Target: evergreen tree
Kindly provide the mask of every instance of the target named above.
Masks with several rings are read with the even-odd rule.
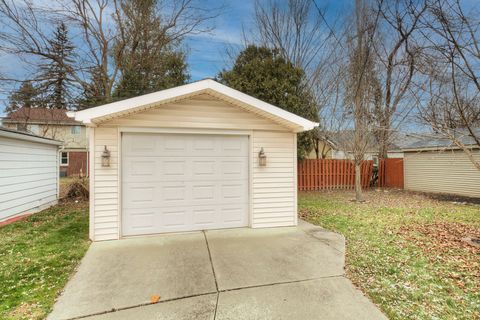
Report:
[[[89,72],[91,77],[89,85],[84,86],[84,91],[82,95],[82,98],[77,100],[77,109],[81,110],[100,105],[110,102],[112,98],[107,96],[104,85],[104,79],[103,77],[104,73],[97,68],[91,68]]]
[[[15,111],[22,107],[29,108],[38,107],[38,97],[39,93],[38,89],[33,86],[31,81],[26,81],[22,83],[19,89],[13,92],[9,97],[9,105],[6,107],[5,112],[10,113]]]
[[[187,67],[185,59],[185,53],[178,49],[180,42],[170,38],[166,32],[156,8],[158,0],[146,0],[142,1],[126,0],[122,6],[124,14],[124,34],[120,35],[124,41],[118,41],[115,52],[116,62],[120,68],[121,76],[115,90],[114,96],[124,98],[135,96],[184,84],[188,80]]]
[[[264,47],[259,47],[250,45],[243,51],[238,56],[232,69],[227,71],[225,70],[219,74],[220,81],[233,88],[298,115],[317,122],[319,118],[313,95],[306,89],[305,82],[305,72],[300,68],[296,67],[290,62],[281,57],[278,51]],[[304,133],[298,135],[298,158],[304,158],[313,148],[313,131]]]
[[[73,57],[74,47],[68,37],[68,31],[66,25],[61,21],[54,32],[53,37],[49,42],[48,54],[50,55],[48,62],[39,66],[40,72],[38,79],[40,88],[45,92],[44,101],[44,105],[49,108],[67,109],[71,108],[72,100],[73,81],[69,76],[70,71],[73,69],[72,65],[74,61]]]

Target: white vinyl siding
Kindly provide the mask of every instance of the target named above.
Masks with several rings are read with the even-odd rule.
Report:
[[[29,213],[33,213],[54,203],[57,201],[58,183],[58,153],[56,145],[46,144],[4,137],[0,137],[0,221],[19,215]]]
[[[117,239],[119,236],[119,206],[118,197],[119,175],[118,170],[119,166],[118,159],[118,128],[99,127],[91,130],[94,132],[95,141],[92,150],[94,150],[94,192],[93,196],[94,208],[93,231],[95,240],[100,240]],[[101,156],[106,145],[110,153],[110,167],[102,167],[101,160]]]
[[[454,151],[450,150],[444,151],[405,152],[404,161],[405,189],[415,191],[451,194],[474,197],[480,197],[480,172],[461,150]],[[474,153],[476,158],[480,160],[480,151],[476,150]]]
[[[295,169],[296,161],[296,143],[295,145],[296,134],[287,132],[278,132],[254,131],[253,136],[253,145],[252,160],[254,164],[252,177],[253,214],[253,220],[252,227],[290,226],[296,224],[296,173]],[[258,165],[258,154],[262,146],[267,157],[267,164],[264,168]]]
[[[252,140],[250,152],[251,161],[249,185],[250,207],[249,226],[256,227],[292,226],[296,224],[296,135],[287,128],[263,117],[207,95],[201,95],[191,99],[161,106],[105,122],[91,128],[94,135],[93,143],[95,150],[94,160],[95,164],[92,185],[94,189],[92,230],[94,241],[114,239],[121,237],[120,227],[121,219],[119,199],[120,195],[119,149],[121,144],[119,140],[122,130],[145,132],[157,129],[177,131],[200,131],[207,134],[217,130],[223,132],[230,130],[250,136]],[[101,167],[101,154],[105,145],[111,153],[111,166],[107,168]],[[258,153],[263,146],[267,158],[267,167],[258,167]]]

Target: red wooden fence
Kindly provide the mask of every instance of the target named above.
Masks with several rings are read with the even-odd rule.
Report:
[[[298,162],[298,190],[303,191],[340,189],[353,189],[355,181],[355,173],[353,161],[340,159],[306,159]],[[362,188],[368,188],[374,186],[403,188],[403,159],[398,158],[381,160],[379,164],[377,175],[378,179],[375,179],[373,161],[369,160],[362,163],[361,170],[361,180]]]
[[[353,189],[355,182],[355,171],[353,162],[349,160],[335,159],[306,159],[298,162],[298,189],[304,191],[334,189]],[[364,161],[361,167],[361,181],[363,189],[369,186],[371,180],[373,168],[373,161]]]
[[[387,159],[383,159],[379,161],[378,179],[378,187],[404,188],[404,177],[403,158],[388,158]]]

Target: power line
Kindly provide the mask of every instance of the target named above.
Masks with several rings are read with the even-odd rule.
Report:
[[[315,0],[312,0],[317,10],[319,15],[322,19],[336,41],[340,46],[342,49],[346,49],[343,46],[342,42],[339,40],[335,33],[333,29],[329,24],[325,17],[325,16],[322,11],[318,5]]]

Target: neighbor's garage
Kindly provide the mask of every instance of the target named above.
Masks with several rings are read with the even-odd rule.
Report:
[[[24,214],[31,214],[56,203],[58,198],[58,182],[59,176],[58,167],[58,149],[62,142],[26,133],[0,127],[0,221],[8,220]]]
[[[69,114],[89,126],[89,141],[91,170],[90,175],[90,238],[94,241],[116,239],[129,236],[172,232],[241,227],[249,226],[253,228],[297,225],[296,150],[297,133],[314,128],[317,124],[211,80],[203,80],[194,83]]]
[[[427,150],[418,147],[405,150],[404,157],[404,181],[406,190],[434,193],[450,194],[471,197],[480,197],[480,172],[474,165],[462,150],[454,149],[439,149]],[[471,154],[478,160],[480,160],[480,150],[473,149]]]

